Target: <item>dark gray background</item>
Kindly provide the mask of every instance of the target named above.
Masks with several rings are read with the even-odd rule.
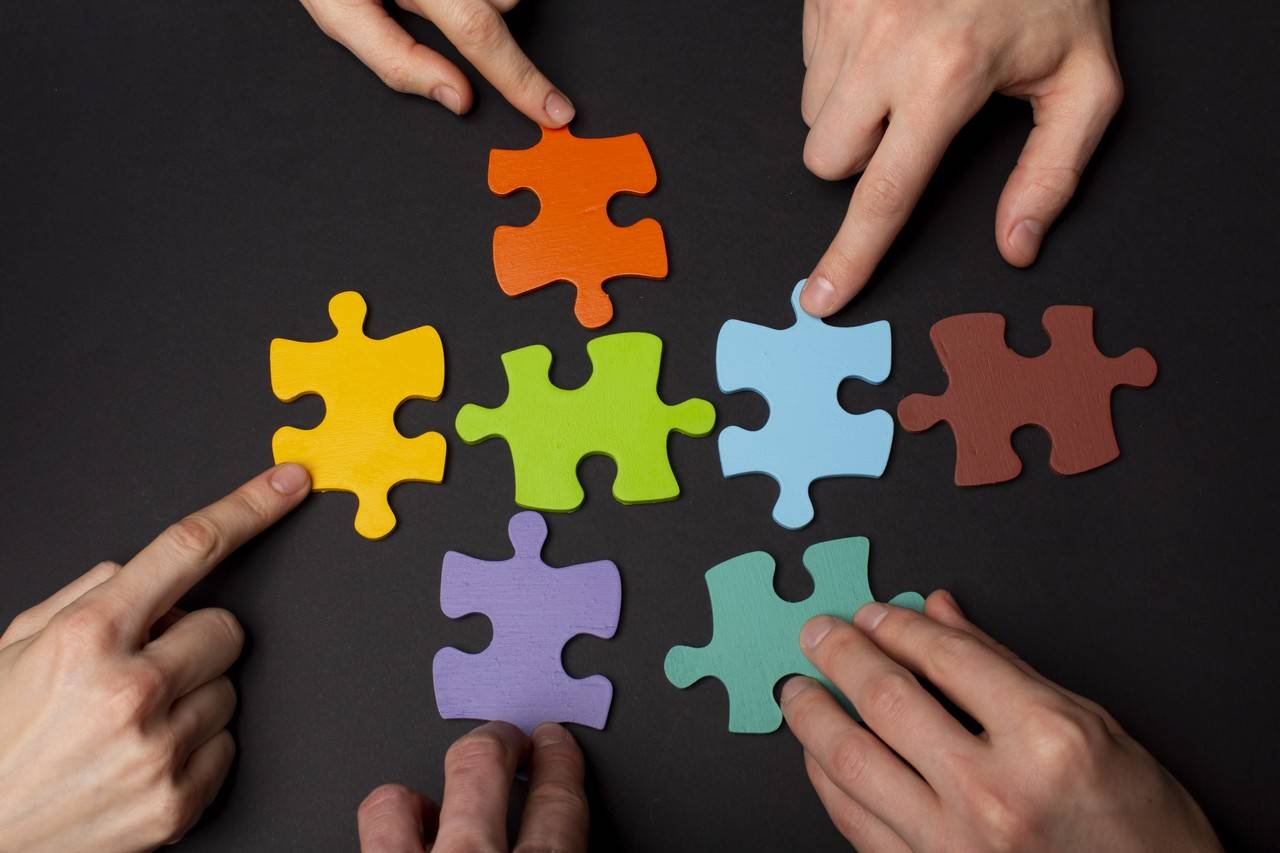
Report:
[[[271,395],[266,351],[271,337],[326,338],[328,296],[353,287],[369,298],[373,335],[431,322],[442,331],[449,365],[444,399],[402,409],[403,430],[442,429],[449,437],[447,483],[396,490],[399,530],[375,544],[353,533],[351,496],[321,495],[222,567],[189,600],[233,609],[251,637],[238,674],[240,756],[221,800],[185,843],[189,850],[321,850],[353,848],[355,805],[377,783],[396,779],[438,797],[442,752],[470,723],[438,719],[430,681],[430,658],[440,646],[484,647],[486,620],[452,623],[438,611],[439,560],[448,548],[499,558],[513,504],[509,456],[501,441],[468,448],[451,431],[460,404],[502,400],[501,352],[537,340],[557,350],[553,379],[569,386],[586,378],[585,331],[572,320],[568,285],[512,301],[498,292],[488,256],[492,227],[533,217],[534,198],[492,198],[484,180],[489,148],[530,146],[538,132],[479,81],[476,111],[460,121],[432,104],[388,91],[291,2],[12,3],[0,22],[0,340],[4,621],[103,558],[126,559],[175,516],[209,502],[268,464],[276,426],[315,423],[324,409],[316,398],[286,407]],[[1280,13],[1264,3],[1118,3],[1117,45],[1129,99],[1034,270],[1009,269],[993,247],[994,203],[1030,126],[1025,104],[998,98],[964,131],[873,284],[836,322],[892,321],[895,371],[881,388],[847,382],[840,399],[861,410],[946,384],[926,335],[934,320],[974,309],[1006,312],[1012,345],[1032,354],[1046,346],[1038,316],[1051,303],[1094,304],[1104,353],[1146,345],[1161,364],[1156,386],[1115,395],[1121,461],[1068,480],[1047,470],[1048,438],[1032,429],[1015,436],[1027,469],[1014,483],[965,491],[952,485],[953,442],[946,428],[919,437],[901,432],[884,479],[827,481],[816,486],[817,522],[791,533],[768,520],[776,486],[765,477],[722,479],[712,439],[673,438],[670,450],[684,493],[675,503],[627,508],[610,499],[611,463],[597,457],[582,467],[589,498],[580,512],[551,518],[551,562],[614,558],[624,577],[624,614],[615,640],[577,639],[565,654],[569,672],[608,674],[617,691],[607,731],[578,730],[589,761],[595,841],[617,849],[839,848],[842,844],[807,785],[792,735],[728,736],[724,690],[711,680],[681,693],[665,682],[661,659],[672,643],[705,643],[711,630],[702,573],[717,561],[759,547],[778,556],[783,595],[808,594],[798,555],[809,542],[855,533],[872,538],[872,581],[880,595],[948,586],[977,620],[1053,678],[1102,702],[1189,787],[1231,847],[1264,847],[1280,835],[1276,661],[1274,328],[1277,320],[1275,51]],[[542,2],[510,16],[521,43],[577,104],[581,136],[642,131],[661,173],[653,196],[614,202],[618,221],[656,215],[667,233],[672,272],[665,282],[616,282],[614,330],[653,330],[668,342],[662,392],[672,401],[700,394],[717,402],[720,423],[760,424],[767,410],[757,396],[717,394],[712,361],[717,328],[730,315],[784,326],[792,284],[810,270],[843,215],[850,186],[820,182],[802,167],[800,3]],[[420,38],[454,56],[432,27],[412,24]]]

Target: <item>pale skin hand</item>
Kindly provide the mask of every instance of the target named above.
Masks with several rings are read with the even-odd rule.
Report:
[[[486,723],[456,741],[446,754],[444,794],[441,806],[401,785],[383,785],[371,792],[359,806],[357,818],[362,853],[466,853],[473,851],[554,851],[576,853],[587,850],[589,813],[583,783],[585,769],[582,753],[568,731],[553,722],[540,725],[529,738],[507,723]],[[510,846],[507,834],[507,811],[509,791],[516,768],[527,761],[529,788],[517,840]]]
[[[516,43],[501,17],[520,0],[396,0],[398,7],[432,22],[486,79],[519,111],[543,127],[558,128],[570,123],[575,109],[567,97],[549,82]],[[456,114],[468,112],[473,102],[473,92],[466,75],[444,56],[419,43],[386,12],[382,0],[300,0],[322,31],[349,49],[390,88],[434,100]]]
[[[308,494],[309,478],[302,467],[287,463],[263,473],[225,498],[170,527],[125,565],[103,562],[43,602],[18,615],[0,638],[0,850],[60,853],[150,850],[185,835],[216,794],[234,756],[234,743],[226,728],[237,699],[225,672],[240,654],[244,632],[230,612],[214,608],[185,613],[174,604],[235,548],[282,517]]]
[[[853,702],[867,725],[859,725],[814,681],[799,676],[786,682],[781,695],[785,718],[802,745],[809,778],[837,828],[860,851],[1221,851],[1205,815],[1179,783],[1100,706],[1048,681],[967,620],[950,595],[941,590],[928,597],[924,614],[876,603],[859,609],[852,624],[824,616],[808,622],[800,637],[806,656]],[[919,673],[980,724],[983,733],[974,736],[918,683]]]
[[[1113,51],[1108,0],[804,0],[803,53],[807,70],[802,93],[802,114],[810,129],[804,149],[805,165],[819,177],[839,181],[862,172],[845,219],[831,245],[812,272],[800,302],[811,315],[828,316],[847,304],[863,287],[901,229],[954,136],[994,92],[1029,100],[1035,125],[999,200],[994,231],[999,251],[1009,263],[1023,268],[1035,260],[1045,233],[1073,195],[1082,172],[1122,100],[1122,86]]]

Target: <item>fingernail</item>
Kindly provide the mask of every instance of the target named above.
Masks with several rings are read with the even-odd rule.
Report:
[[[558,127],[569,123],[575,115],[575,109],[569,100],[559,92],[553,90],[547,97],[545,103],[545,110]]]
[[[834,626],[834,619],[828,616],[818,616],[808,621],[801,630],[800,639],[802,647],[809,649],[815,648]]]
[[[816,316],[825,316],[833,308],[836,297],[835,289],[827,278],[819,276],[809,279],[801,295],[802,307],[810,314]]]
[[[786,704],[797,695],[810,688],[813,684],[812,680],[803,676],[795,676],[788,680],[783,686],[780,696],[780,700],[782,704]]]
[[[447,108],[452,112],[456,114],[461,114],[461,99],[459,93],[454,89],[448,86],[442,85],[432,90],[430,97]]]
[[[562,726],[556,723],[548,722],[539,725],[532,734],[532,742],[537,747],[546,747],[565,741],[569,736],[567,730]]]
[[[1034,257],[1038,249],[1045,231],[1045,224],[1033,219],[1025,219],[1018,223],[1011,232],[1009,237],[1010,245],[1015,254],[1029,259]]]
[[[269,481],[272,488],[281,495],[291,495],[297,492],[309,484],[310,478],[308,472],[301,465],[294,463],[286,463],[277,467],[271,476]]]
[[[853,620],[856,625],[865,631],[873,631],[889,613],[889,608],[883,604],[872,602],[862,606],[855,614]]]

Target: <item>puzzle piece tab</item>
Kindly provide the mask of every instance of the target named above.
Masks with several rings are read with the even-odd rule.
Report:
[[[619,193],[646,194],[656,188],[657,174],[647,147],[638,133],[606,138],[578,138],[567,129],[542,129],[542,140],[529,150],[491,150],[488,177],[490,189],[497,195],[508,195],[522,188],[534,191],[541,204],[539,216],[526,227],[498,226],[493,237],[494,268],[502,291],[513,297],[558,281],[567,281],[578,287],[574,313],[582,325],[591,329],[605,325],[613,315],[612,302],[603,289],[604,281],[621,276],[660,279],[667,275],[667,258],[662,228],[655,219],[644,219],[622,229],[612,222],[606,210],[611,197]]]
[[[676,646],[669,651],[664,662],[665,675],[675,687],[685,688],[708,675],[722,681],[729,698],[729,732],[764,733],[775,731],[782,722],[782,713],[774,697],[774,686],[787,675],[800,674],[816,679],[839,697],[833,685],[803,656],[798,637],[805,622],[816,615],[829,615],[848,621],[861,605],[874,600],[867,578],[869,542],[865,537],[851,537],[813,544],[803,553],[803,564],[815,582],[813,594],[805,601],[791,602],[778,598],[773,585],[775,562],[769,554],[760,551],[744,554],[717,565],[706,573],[714,626],[711,643],[702,647]],[[889,603],[922,611],[924,598],[913,592],[895,596]]]
[[[777,523],[789,529],[804,527],[815,515],[808,489],[815,479],[839,476],[880,477],[887,465],[894,432],[893,416],[880,408],[860,415],[846,412],[837,401],[838,385],[848,377],[879,385],[889,376],[891,358],[890,326],[885,320],[848,328],[829,325],[800,308],[799,298],[804,280],[795,286],[790,300],[797,322],[782,330],[735,320],[726,321],[718,336],[716,359],[718,382],[722,392],[752,390],[768,400],[770,418],[763,428],[752,431],[729,426],[718,436],[722,470],[726,477],[752,473],[765,473],[777,481],[781,490],[772,515]]]
[[[706,436],[714,426],[714,409],[710,402],[696,397],[672,406],[663,402],[656,392],[663,342],[653,334],[633,332],[601,336],[588,342],[587,351],[594,370],[589,380],[579,388],[566,391],[549,381],[552,352],[544,346],[534,345],[505,353],[501,358],[510,388],[502,406],[490,409],[467,403],[459,412],[455,425],[460,437],[470,444],[501,436],[509,445],[515,471],[516,503],[526,508],[568,512],[579,507],[585,495],[576,474],[579,461],[587,455],[605,454],[616,462],[613,496],[623,504],[673,500],[680,489],[667,455],[668,436],[673,430],[694,437]]]
[[[563,646],[573,637],[584,634],[606,639],[612,637],[618,625],[621,602],[620,576],[615,563],[605,560],[556,569],[542,562],[541,553],[547,534],[546,522],[538,513],[525,511],[514,515],[507,528],[515,556],[503,561],[484,561],[452,551],[445,554],[441,579],[441,608],[447,616],[457,619],[472,613],[486,614],[492,625],[492,643],[481,652],[473,655],[451,647],[442,648],[433,660],[433,682],[441,717],[507,721],[529,732],[541,722],[573,722],[601,729],[605,725],[612,699],[612,683],[601,674],[579,679],[566,675],[561,662]]]
[[[408,439],[397,430],[394,420],[396,408],[407,399],[438,400],[444,384],[444,357],[440,336],[432,326],[424,326],[383,339],[371,339],[363,333],[367,304],[360,294],[350,290],[333,296],[328,311],[337,332],[334,337],[318,343],[276,339],[270,343],[270,363],[273,393],[284,402],[291,402],[306,394],[317,394],[325,399],[325,417],[315,429],[279,428],[272,439],[275,462],[294,461],[309,469],[315,491],[339,490],[355,493],[359,501],[354,526],[363,537],[380,539],[393,529],[397,520],[388,502],[388,491],[399,482],[442,482],[446,449],[445,437],[433,431]]]
[[[943,396],[912,394],[900,402],[897,413],[903,428],[916,433],[945,420],[950,425],[956,442],[955,484],[965,486],[1003,482],[1017,477],[1023,465],[1009,442],[1014,430],[1025,425],[1038,425],[1049,433],[1052,443],[1050,467],[1060,475],[1076,474],[1106,464],[1119,456],[1111,414],[1111,395],[1116,386],[1147,387],[1155,381],[1157,364],[1149,352],[1137,347],[1114,359],[1098,351],[1093,336],[1093,309],[1086,306],[1052,306],[1044,312],[1042,323],[1052,343],[1046,353],[1030,359],[1011,351],[1005,341],[1005,317],[994,313],[974,313],[949,317],[934,324],[930,336],[950,382]]]

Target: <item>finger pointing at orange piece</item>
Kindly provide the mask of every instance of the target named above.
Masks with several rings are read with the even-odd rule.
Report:
[[[564,127],[574,117],[574,108],[569,99],[548,80],[521,49],[507,27],[501,14],[513,8],[519,0],[396,0],[403,10],[431,21],[474,66],[515,108],[539,125],[552,128]],[[430,98],[456,114],[468,112],[473,102],[472,87],[463,72],[442,55],[419,43],[388,14],[381,0],[301,0],[304,7],[325,33],[346,47],[394,90]]]

